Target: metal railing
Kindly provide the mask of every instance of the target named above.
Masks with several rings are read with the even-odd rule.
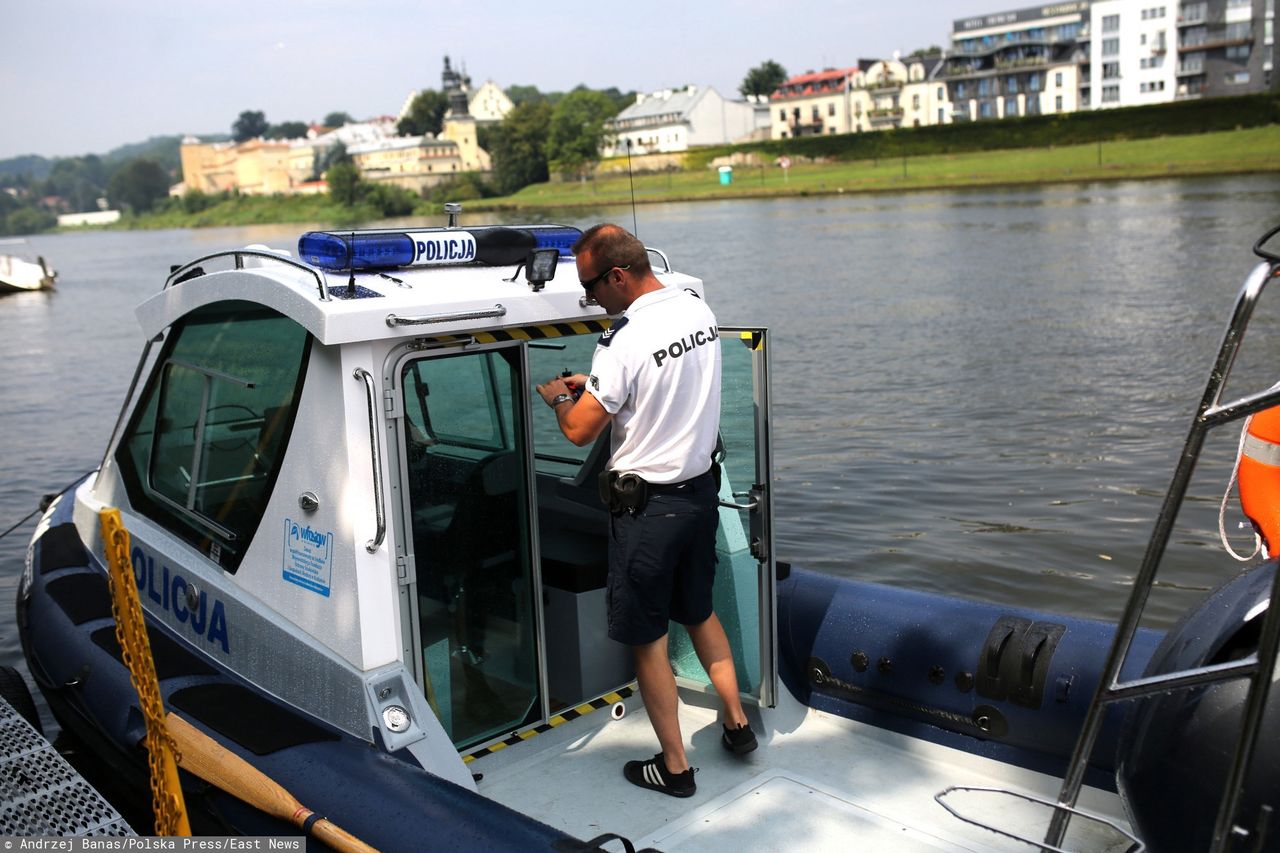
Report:
[[[238,249],[219,252],[193,260],[173,270],[162,287],[162,291],[172,284],[178,283],[199,264],[212,260],[228,257],[234,258],[234,268],[238,270],[244,269],[244,258],[251,257],[269,260],[289,266],[307,273],[316,279],[320,301],[330,301],[326,280],[319,270],[303,262],[268,251],[248,249]]]
[[[1254,752],[1280,641],[1280,572],[1275,573],[1256,653],[1229,663],[1160,674],[1123,682],[1118,678],[1125,663],[1192,474],[1209,431],[1280,404],[1280,385],[1223,404],[1221,397],[1254,308],[1265,286],[1280,275],[1280,256],[1264,250],[1263,245],[1280,231],[1280,225],[1264,234],[1252,248],[1262,260],[1249,274],[1236,300],[1233,313],[1134,583],[1063,781],[1055,812],[1044,841],[1047,846],[1060,845],[1071,817],[1067,810],[1075,806],[1107,707],[1114,702],[1159,694],[1244,676],[1250,680],[1241,726],[1214,826],[1211,849],[1215,853],[1225,851],[1233,836],[1248,835],[1249,831],[1235,825],[1235,818]]]
[[[402,317],[393,313],[386,316],[385,322],[390,327],[417,325],[423,325],[480,319],[494,319],[504,317],[507,309],[501,304],[495,304],[493,308],[469,311]]]

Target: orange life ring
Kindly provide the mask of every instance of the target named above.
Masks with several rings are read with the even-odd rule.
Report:
[[[1257,413],[1250,419],[1239,465],[1239,490],[1242,509],[1262,539],[1268,556],[1277,554],[1280,547],[1280,405]]]

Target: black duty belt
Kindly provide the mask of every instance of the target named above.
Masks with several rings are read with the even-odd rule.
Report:
[[[657,483],[647,483],[649,494],[656,494],[667,493],[682,490],[699,482],[711,476],[712,472],[709,470],[704,473],[680,482],[667,484]]]
[[[718,467],[713,465],[712,469],[702,474],[677,483],[661,484],[649,483],[634,473],[618,474],[612,471],[605,471],[601,473],[599,482],[601,499],[609,508],[612,513],[626,512],[634,514],[643,510],[650,496],[654,494],[670,493],[685,489],[708,477],[715,477]]]

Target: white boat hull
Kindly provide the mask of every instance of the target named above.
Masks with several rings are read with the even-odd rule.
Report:
[[[32,291],[52,288],[57,273],[50,270],[42,257],[34,262],[10,255],[0,255],[0,292],[11,292]]]

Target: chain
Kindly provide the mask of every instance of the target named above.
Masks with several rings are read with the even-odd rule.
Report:
[[[164,709],[129,553],[130,537],[116,508],[100,511],[100,521],[111,591],[112,611],[116,625],[116,637],[135,689],[146,724],[146,741],[156,836],[191,835],[177,773],[178,749],[166,727]]]

